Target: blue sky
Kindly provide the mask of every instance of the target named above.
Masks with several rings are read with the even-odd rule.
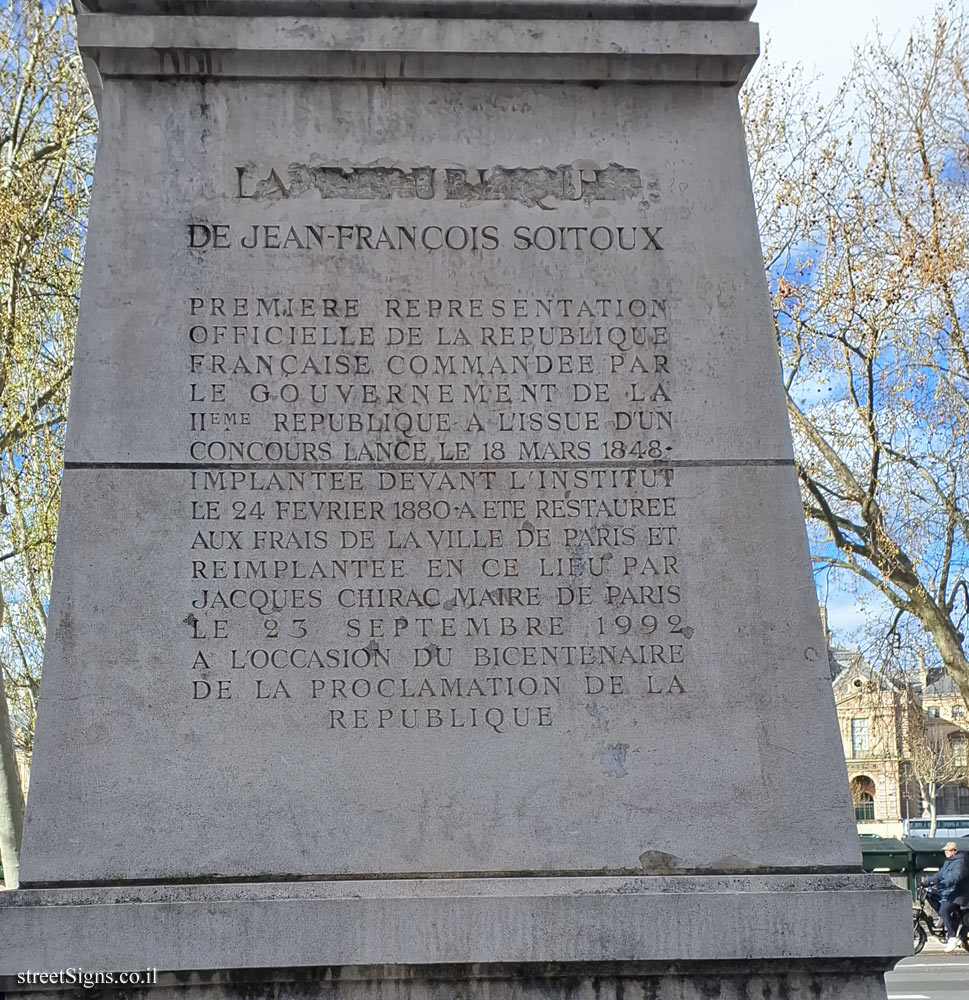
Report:
[[[818,98],[830,102],[850,68],[855,50],[861,47],[879,31],[885,41],[901,49],[918,20],[931,20],[937,5],[936,0],[759,0],[753,19],[761,25],[762,49],[768,53],[771,64],[801,64],[808,78],[813,78]],[[856,594],[838,586],[837,578],[816,567],[816,580],[820,600],[827,605],[829,625],[839,641],[853,642],[852,633],[859,633],[865,623],[865,604],[882,619],[888,603],[868,587],[866,601],[860,603]],[[814,399],[800,399],[802,406],[821,401],[823,396],[839,396],[838,387],[818,384]]]

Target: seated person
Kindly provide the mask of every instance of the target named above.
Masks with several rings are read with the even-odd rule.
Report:
[[[923,879],[923,885],[931,890],[927,895],[927,900],[940,916],[947,938],[945,950],[949,952],[954,951],[958,944],[953,918],[953,911],[969,903],[969,860],[966,855],[958,852],[957,844],[950,842],[944,846],[945,861],[937,873]]]

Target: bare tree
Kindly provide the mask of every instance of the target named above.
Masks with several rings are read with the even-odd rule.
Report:
[[[969,670],[963,630],[969,608],[969,448],[969,333],[966,329],[969,281],[969,31],[961,4],[954,0],[918,27],[901,53],[894,52],[879,39],[859,54],[849,79],[830,108],[808,103],[799,75],[759,74],[745,92],[747,131],[805,512],[812,533],[815,559],[848,580],[880,593],[894,611],[891,631],[911,624],[931,637],[935,653],[965,696],[969,696]]]
[[[920,721],[910,734],[908,753],[909,770],[918,787],[919,793],[930,820],[929,836],[935,836],[937,825],[937,798],[944,785],[965,781],[967,777],[966,759],[958,753],[952,741],[952,732],[942,725],[933,725],[931,720],[927,720],[924,711],[916,716]]]
[[[0,685],[0,772],[4,793],[0,795],[0,861],[2,865],[5,885],[9,889],[19,886],[19,857],[23,826],[23,798],[21,790],[20,776],[7,705],[7,700]],[[3,609],[0,604],[0,622]]]
[[[4,610],[0,635],[0,749],[4,755],[0,787],[0,847],[7,885],[16,884],[21,786],[9,749],[13,746],[24,763],[29,758],[39,681],[59,495],[62,450],[96,123],[96,118],[74,42],[71,8],[67,1],[15,0],[0,9],[0,605]]]

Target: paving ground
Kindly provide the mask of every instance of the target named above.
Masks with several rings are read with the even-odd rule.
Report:
[[[904,960],[898,964],[893,972],[887,974],[885,978],[888,1000],[969,1000],[969,956],[963,951],[949,955],[943,952],[941,945],[926,947],[921,954]]]

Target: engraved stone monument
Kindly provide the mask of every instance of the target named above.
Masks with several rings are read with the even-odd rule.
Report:
[[[13,991],[23,970],[158,970],[156,993],[221,995],[551,997],[865,997],[885,996],[880,973],[909,949],[906,896],[882,877],[862,875],[811,575],[756,228],[736,92],[759,49],[752,0],[94,0],[79,15],[79,43],[99,102],[101,129],[72,396],[52,606],[19,890],[0,900],[0,973]]]

